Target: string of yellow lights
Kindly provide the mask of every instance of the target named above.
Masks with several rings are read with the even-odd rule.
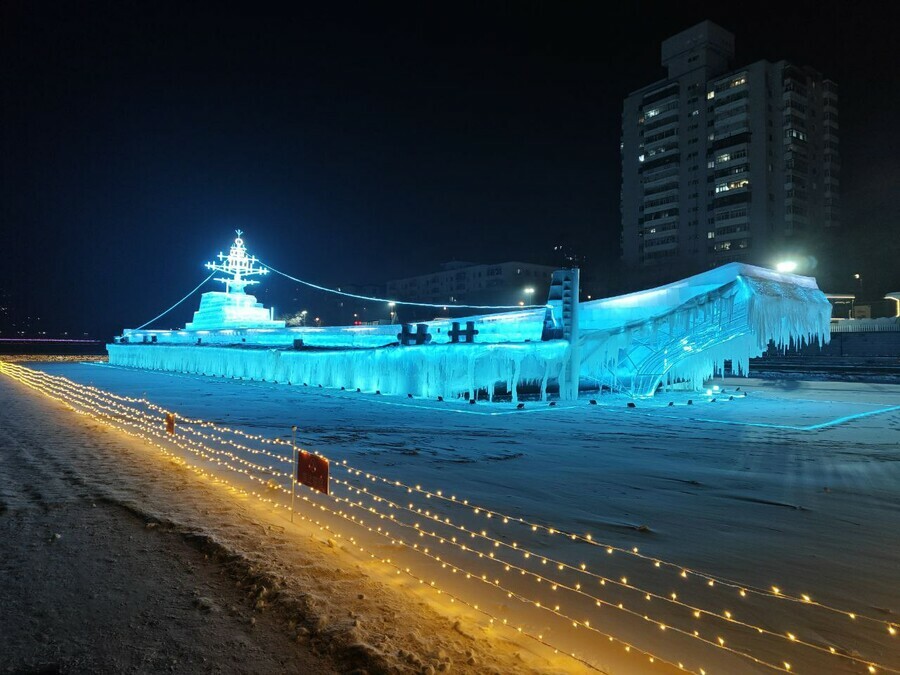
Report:
[[[747,652],[726,645],[725,639],[718,635],[714,640],[703,637],[698,630],[686,630],[652,618],[645,614],[625,607],[623,603],[616,603],[607,601],[583,590],[580,586],[574,587],[559,581],[544,577],[521,566],[495,557],[491,552],[486,555],[487,560],[504,566],[504,573],[515,571],[533,578],[538,584],[547,581],[547,585],[554,591],[561,589],[575,593],[592,600],[597,607],[606,606],[618,610],[655,625],[663,631],[669,630],[711,646],[721,648],[736,655],[750,660],[759,665],[786,672],[790,671],[789,661],[782,667],[758,658]],[[596,632],[588,619],[577,619],[563,612],[560,604],[549,606],[504,587],[496,578],[492,580],[484,574],[479,575],[457,567],[430,552],[428,548],[421,549],[413,545],[417,551],[463,573],[469,578],[479,578],[484,582],[506,593],[509,598],[513,598],[572,622],[574,627],[583,627]],[[428,536],[438,540],[440,544],[451,543],[464,552],[468,552],[481,558],[486,556],[454,541],[445,540],[434,533],[421,529],[418,524],[410,524],[394,519],[395,523],[401,527],[414,529],[422,536]],[[364,507],[344,498],[334,497],[336,501],[345,503],[352,507],[361,508],[378,516],[389,517],[371,507]]]
[[[643,554],[636,548],[628,549],[598,540],[589,534],[582,535],[551,526],[532,522],[504,514],[485,507],[472,504],[467,500],[456,500],[455,496],[445,497],[442,490],[432,491],[423,489],[419,486],[410,486],[399,481],[387,479],[355,468],[342,461],[349,470],[360,471],[365,475],[383,483],[397,485],[423,494],[428,498],[435,498],[470,506],[476,515],[482,514],[489,518],[496,517],[505,522],[519,523],[536,531],[541,530],[553,535],[559,535],[613,552],[634,556],[653,564],[657,568],[669,568],[677,572],[680,577],[696,576],[714,584],[719,584],[736,590],[741,597],[752,594],[775,599],[800,603],[840,614],[854,621],[858,620],[871,621],[884,627],[891,636],[896,636],[900,628],[900,623],[882,620],[856,611],[851,611],[829,605],[814,599],[807,593],[791,594],[784,591],[780,585],[773,585],[769,588],[763,588],[692,568],[656,557]],[[291,445],[286,440],[272,439],[198,419],[184,418],[184,422],[218,429],[272,445]],[[142,403],[162,413],[171,412],[143,398],[119,397],[123,400]]]
[[[345,483],[348,489],[364,494],[368,494],[373,501],[383,501],[395,508],[430,519],[443,526],[451,527],[472,537],[485,539],[496,548],[502,547],[522,554],[525,558],[536,557],[545,565],[551,563],[554,568],[587,575],[597,580],[604,586],[609,584],[640,594],[645,601],[658,600],[687,609],[695,620],[705,615],[755,632],[773,637],[866,666],[871,665],[871,661],[843,652],[832,646],[826,647],[804,640],[794,632],[780,633],[764,627],[738,619],[729,609],[720,613],[695,606],[678,599],[677,593],[672,593],[672,597],[663,596],[630,583],[626,576],[618,580],[592,572],[583,563],[578,566],[572,565],[518,546],[515,542],[511,544],[490,537],[484,530],[478,532],[452,523],[447,519],[443,520],[436,514],[431,514],[420,509],[412,509],[371,494],[364,488],[359,488],[349,483]],[[552,577],[522,570],[523,574],[533,576],[537,581],[548,580],[555,587],[563,588],[587,597],[597,602],[640,617],[662,628],[667,627],[674,628],[671,623],[655,619],[637,611],[624,607],[622,603],[608,602],[582,590],[581,584],[569,585]],[[523,569],[496,556],[492,550],[486,553],[456,543],[456,538],[452,536],[451,541],[463,550],[485,555],[492,561],[507,565],[518,570]],[[696,630],[681,630],[685,634],[700,638]],[[434,532],[423,532],[444,542],[442,538]],[[886,672],[900,672],[887,666],[881,666]],[[420,529],[416,523],[415,528]]]
[[[231,456],[232,458],[236,457],[232,454],[228,453],[230,457]],[[228,468],[234,468],[232,467],[228,466],[230,467]],[[155,421],[155,420],[154,419],[154,421]],[[221,463],[221,462],[220,461],[220,463]],[[286,474],[285,473],[285,475],[286,475]],[[421,510],[420,511],[421,513]],[[473,536],[474,536],[474,535],[473,534]]]
[[[254,480],[265,483],[264,479],[254,476],[247,471],[239,469],[226,461],[219,460],[207,452],[205,447],[189,439],[185,439],[193,448],[186,448],[179,443],[169,439],[160,431],[155,427],[161,427],[158,418],[152,419],[156,424],[149,427],[140,424],[141,420],[125,410],[116,411],[105,405],[98,405],[97,409],[104,411],[98,415],[108,422],[123,422],[115,417],[116,413],[123,414],[131,420],[130,422],[125,422],[126,426],[134,426],[147,430],[149,429],[151,434],[162,440],[166,440],[178,446],[193,452],[203,459],[214,462],[218,465],[243,474]],[[590,625],[589,620],[579,621],[560,612],[558,605],[554,613],[568,620],[572,620],[577,625]],[[74,392],[70,389],[67,393],[71,399],[79,401],[84,405],[89,405],[90,401]],[[422,552],[416,544],[411,545],[401,539],[393,539],[392,541],[411,548],[421,554]],[[332,497],[335,501],[346,504],[352,508],[362,508],[355,504],[350,500],[337,497]],[[533,604],[540,608],[542,606],[540,602],[536,602],[519,595],[518,597],[523,601]],[[401,521],[394,520],[393,516],[388,516],[398,524],[404,527],[413,527]],[[466,572],[467,578],[475,578],[479,576],[475,573]],[[250,464],[251,468],[262,469],[268,469],[265,467]],[[291,478],[289,473],[279,473],[281,477]],[[234,454],[225,452],[228,457],[235,458]],[[505,592],[508,590],[497,584],[500,589]],[[288,492],[286,488],[276,486],[282,490]],[[636,649],[633,645],[629,645],[629,649]],[[374,509],[369,510],[382,515]],[[455,567],[455,570],[461,570],[462,568]],[[657,655],[653,659],[661,659]],[[605,603],[612,607],[612,603]],[[708,644],[714,644],[710,640]]]
[[[226,462],[216,461],[215,458],[202,450],[194,448],[185,448],[176,442],[175,444],[180,446],[185,449],[195,452],[199,456],[208,460],[214,461],[219,465],[223,466],[239,473],[247,474],[247,472],[237,469]],[[157,423],[151,427],[151,433],[161,439],[173,442],[172,439],[168,438],[161,432],[156,429],[161,426],[155,418],[151,420]],[[414,550],[419,548],[415,545],[411,546],[402,540],[392,539],[392,543],[398,543]],[[106,422],[117,420],[106,412],[100,415]],[[649,652],[645,652],[637,648],[633,645],[627,645],[626,651],[630,651],[634,649],[639,652],[649,654]],[[650,663],[657,661],[666,662],[666,661],[657,656],[650,655]],[[572,618],[556,610],[554,613],[568,620],[572,620]],[[467,578],[479,578],[477,574],[467,572]],[[580,622],[574,619],[576,625],[589,625],[589,621]],[[250,475],[249,477],[264,483],[263,479]],[[342,500],[353,508],[355,505],[348,500]],[[524,602],[533,602],[523,596],[519,596]],[[90,404],[84,398],[78,397],[84,404]],[[287,492],[286,488],[279,486],[275,486],[279,489]],[[264,501],[271,503],[273,500],[264,497]],[[462,568],[456,567],[454,571],[458,570],[463,571]],[[129,426],[134,426],[134,423],[128,423]],[[339,515],[342,515],[341,512],[335,512]],[[705,672],[701,667],[700,672]],[[390,533],[385,533],[386,537]],[[539,608],[540,603],[536,603]],[[503,624],[507,624],[506,619]],[[69,395],[73,394],[70,390]],[[286,477],[290,474],[284,474]],[[419,549],[417,552],[422,553]],[[276,508],[279,505],[275,504]],[[501,590],[506,590],[501,587]],[[103,408],[107,408],[105,405]],[[257,493],[251,493],[256,495]],[[609,639],[615,639],[611,637]],[[674,663],[670,665],[676,665]],[[605,632],[603,635],[606,636]]]
[[[448,596],[451,602],[459,602],[489,618],[489,625],[498,624],[509,627],[516,633],[523,635],[551,649],[556,653],[563,654],[594,670],[600,670],[597,666],[573,653],[563,651],[546,640],[531,633],[521,626],[516,626],[507,619],[500,618],[474,604],[438,588],[436,580],[428,582],[423,578],[418,576],[408,568],[401,568],[389,559],[381,558],[368,551],[369,557],[392,566],[399,574],[403,572],[420,583],[435,589],[438,594]],[[280,506],[270,498],[256,492],[243,490],[195,465],[190,464],[169,451],[162,445],[144,434],[121,429],[109,419],[107,415],[100,415],[87,411],[80,410],[60,396],[55,396],[24,380],[4,372],[8,375],[28,386],[61,403],[78,414],[90,417],[99,423],[116,428],[132,437],[139,438],[155,446],[165,454],[185,465],[204,477],[228,486],[240,493],[251,495],[276,508]],[[675,664],[612,636],[606,636],[610,641],[619,642],[624,646],[626,652],[634,651],[647,657],[650,663],[665,663],[676,668]],[[313,504],[314,507],[350,521],[359,526],[364,526],[364,523],[319,504]],[[340,534],[318,521],[314,521],[320,528],[324,528],[341,538]],[[172,439],[160,433],[154,432],[162,440],[171,443]],[[246,473],[224,463],[220,464],[240,473]],[[196,453],[199,451],[176,444],[183,449]],[[204,459],[215,461],[209,455],[201,454]],[[375,528],[367,527],[370,532],[376,533]],[[278,490],[287,491],[283,486],[277,486]],[[305,516],[301,515],[301,519],[313,522]],[[706,671],[701,669],[698,674],[705,675]],[[364,548],[358,547],[360,552],[365,552]],[[310,500],[303,495],[304,502]],[[356,542],[351,536],[348,540]]]
[[[195,449],[186,448],[193,452],[198,452],[200,456],[209,461],[213,461],[224,466],[230,470],[248,475],[251,470],[267,473],[271,477],[290,477],[290,474],[278,471],[275,467],[268,467],[247,461],[231,452],[207,448],[200,443],[185,439],[187,441],[196,445]],[[82,397],[79,398],[86,405],[97,405],[112,417],[118,414],[128,417],[134,425],[149,424],[161,427],[160,420],[141,411],[136,411],[125,406],[121,406],[117,408],[109,405],[100,405],[93,401],[89,401]],[[240,444],[236,444],[232,441],[212,434],[204,434],[196,429],[192,429],[188,427],[187,430],[194,434],[199,434],[204,440],[229,444],[243,451],[266,454],[272,458],[281,461],[285,461],[285,457],[256,449]],[[358,494],[365,494],[367,498],[373,499],[379,501],[384,501],[392,508],[408,511],[413,514],[423,515],[421,509],[413,509],[410,503],[410,508],[404,507],[390,500],[386,500],[375,493],[371,492],[368,488],[363,489],[359,488],[348,482],[337,479],[338,484],[344,485],[350,490],[356,490]],[[373,482],[379,480],[391,486],[399,486],[407,489],[410,494],[415,490],[418,494],[424,494],[426,498],[430,498],[436,494],[439,498],[441,493],[430,493],[421,489],[419,486],[414,487],[404,485],[397,481],[388,481],[372,474],[345,466],[345,467],[351,475],[355,472],[356,476],[363,475]],[[95,398],[99,397],[109,402],[110,398],[122,400],[124,397],[109,394],[93,387],[78,385],[70,381],[66,380],[68,393],[89,391],[93,393]],[[701,609],[704,614],[732,622],[733,623],[755,629],[761,633],[765,629],[738,621],[736,621],[726,610],[725,615]],[[477,536],[482,537],[498,546],[500,545],[515,548],[515,547],[495,539],[487,535],[486,530],[479,533],[469,530],[463,526],[455,525],[451,525],[459,530],[471,535],[473,537]],[[543,558],[543,563],[546,564],[548,560],[559,566],[559,570],[568,569],[578,572],[590,574],[599,579],[604,580],[605,578],[600,575],[595,574],[586,570],[584,564],[580,568],[547,558]],[[232,465],[226,461],[224,462],[204,452],[204,449],[214,453],[222,453],[231,460],[242,464],[249,469],[240,469]],[[28,380],[43,379],[45,386],[49,383],[58,385],[60,380],[65,380],[65,378],[57,378],[45,374],[41,374],[34,377],[25,376]],[[782,638],[790,639],[791,641],[818,649],[823,649],[816,645],[812,645],[797,639],[794,635],[790,633],[786,636],[770,631],[766,631],[768,634]],[[559,587],[568,589],[574,592],[578,592],[599,601],[599,599],[584,593],[579,589],[570,587],[564,584],[559,584]],[[448,518],[445,523],[426,511],[426,516],[443,525],[451,524]],[[207,423],[200,421],[200,426],[209,428],[211,427],[221,431],[224,429],[211,423]],[[680,605],[696,611],[699,609],[683,602],[675,601]],[[664,623],[655,621],[644,616],[643,618],[658,624],[661,629],[667,629]],[[631,590],[642,590],[635,587],[631,584],[623,583],[622,586]],[[738,654],[762,663],[755,658],[740,651],[734,651]],[[383,517],[389,517],[394,520],[393,515],[380,514],[375,508],[369,508],[368,510],[378,513]],[[658,598],[668,602],[673,601],[662,596],[651,594],[653,598]],[[146,399],[131,399],[132,402],[137,402],[147,405]],[[246,438],[252,436],[245,433],[236,432],[233,430],[227,430],[240,435]],[[357,505],[350,500],[342,500],[352,507],[357,508]],[[724,642],[722,638],[718,638],[719,646],[724,646]],[[873,672],[874,664],[868,664],[869,672]],[[29,369],[21,369],[33,375],[36,372]],[[450,501],[458,506],[459,502],[453,497]],[[267,482],[252,475],[251,477],[263,483]],[[474,507],[475,514],[478,515],[480,507]],[[889,672],[899,672],[888,668],[881,667]],[[508,517],[498,514],[503,518],[504,522],[508,522]],[[193,420],[187,420],[181,419],[182,422],[186,421],[189,423],[199,421]],[[858,659],[851,659],[861,663],[868,663]],[[525,602],[534,602],[523,596]],[[771,664],[764,664],[778,669],[778,667]],[[491,517],[491,513],[495,514],[498,512],[489,512],[487,517]],[[157,406],[152,406],[159,411],[163,410]],[[527,573],[537,577],[539,576],[528,571]],[[463,501],[463,506],[469,506],[467,502]],[[365,508],[360,501],[359,508]],[[412,527],[404,523],[400,524],[406,527]],[[613,580],[605,579],[614,583],[620,583]],[[163,436],[161,436],[164,440],[171,441]],[[703,639],[710,644],[714,642]],[[673,627],[669,626],[672,630],[678,630]],[[278,489],[285,490],[280,485]],[[572,619],[561,614],[564,618]],[[611,603],[606,603],[612,606],[616,606]],[[414,528],[419,528],[417,523]],[[636,616],[640,613],[633,612]],[[517,549],[521,552],[525,549]],[[832,647],[831,653],[835,653]],[[621,605],[617,608],[622,609]]]
[[[749,594],[795,602],[840,614],[852,620],[866,620],[876,623],[885,628],[891,636],[896,636],[900,628],[900,624],[871,617],[861,613],[838,608],[816,601],[808,593],[794,596],[782,591],[780,586],[772,586],[771,590],[763,589],[657,558],[640,553],[638,548],[627,549],[597,540],[591,534],[581,535],[558,528],[529,521],[473,504],[467,500],[459,500],[453,495],[447,498],[441,490],[433,492],[395,480],[386,479],[366,471],[355,469],[346,464],[342,463],[349,470],[358,471],[365,477],[387,484],[391,484],[415,492],[453,504],[461,504],[469,508],[474,515],[483,515],[487,518],[506,523],[517,523],[530,528],[533,532],[542,531],[550,535],[557,535],[605,550],[608,554],[623,553],[651,563],[656,569],[666,568],[677,570],[679,576],[683,578],[694,576],[705,580],[710,587],[719,584],[737,590],[740,597],[745,597]]]
[[[391,486],[402,486],[410,492],[414,491],[422,494],[427,498],[436,497],[446,499],[440,491],[434,493],[424,490],[419,486],[409,486],[397,481],[390,481],[366,472],[347,466],[345,461],[342,463],[350,473],[363,474],[373,481],[377,480]],[[532,526],[532,531],[536,531],[542,528],[551,534],[564,534],[574,540],[579,537],[554,528],[545,527],[519,519],[513,519],[500,513],[473,505],[472,510],[476,515],[483,513],[490,519],[494,513],[505,523],[511,520],[520,522]],[[698,610],[706,614],[725,620],[735,621],[729,610],[717,611],[683,603],[694,612]],[[147,405],[161,412],[169,412],[143,399],[119,396],[89,386],[92,391],[121,400],[127,400]],[[282,456],[257,449],[228,440],[220,439],[231,444],[241,450],[256,453],[263,453],[280,461],[290,461]],[[249,438],[266,441],[275,444],[288,444],[280,439],[266,439],[260,436],[249,434],[240,430],[226,429],[224,430]],[[769,634],[795,642],[801,642],[793,632],[782,633],[765,629]],[[193,419],[185,418],[185,422],[209,428],[221,428],[213,423]],[[874,619],[870,619],[886,626],[890,635],[896,635],[896,630],[895,624]],[[704,576],[693,570],[688,570],[681,566],[677,566],[681,571],[679,576],[686,578],[689,573],[699,576]],[[607,552],[622,551],[631,554],[638,554],[637,549],[630,550],[606,546]],[[808,595],[804,594],[801,599],[804,603],[822,607],[827,607],[819,603],[812,601]],[[643,556],[647,559],[653,561],[655,567],[659,568],[664,564],[676,566],[672,563],[666,563],[662,560]],[[853,612],[845,612],[837,609],[852,619],[861,618],[868,618]],[[791,600],[790,596],[781,593],[777,587],[773,587],[777,597]],[[708,585],[713,586],[716,582],[716,578],[705,576]],[[588,535],[585,539],[596,545],[603,546],[602,542],[596,542]],[[741,586],[739,590],[740,597],[746,597],[745,587]],[[651,596],[668,601],[665,595],[651,594]],[[449,498],[449,502],[457,505],[461,503],[454,497]],[[636,590],[646,594],[645,590],[637,586],[632,586]],[[805,643],[815,648],[825,651],[821,646]],[[462,500],[462,504],[468,506],[468,500]],[[757,630],[761,627],[747,624]],[[205,439],[211,436],[203,435]],[[841,653],[834,649],[834,653]]]

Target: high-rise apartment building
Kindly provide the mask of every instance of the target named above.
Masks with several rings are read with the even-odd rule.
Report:
[[[668,69],[668,77],[630,94],[624,102],[621,146],[622,168],[621,216],[623,261],[635,285],[663,283],[733,261],[771,266],[784,257],[810,256],[825,231],[838,225],[839,189],[837,86],[812,69],[785,62],[760,61],[739,69],[733,69],[734,35],[707,20],[662,42],[662,65]]]

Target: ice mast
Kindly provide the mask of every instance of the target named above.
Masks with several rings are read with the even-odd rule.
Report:
[[[227,329],[261,329],[284,328],[286,322],[274,319],[272,310],[264,307],[255,297],[244,292],[246,286],[260,283],[248,277],[268,274],[269,270],[254,256],[248,256],[241,230],[236,230],[237,236],[232,244],[228,256],[220,252],[217,257],[219,262],[208,262],[204,267],[215,272],[220,272],[226,275],[215,279],[225,284],[225,291],[213,291],[202,294],[199,310],[194,313],[193,321],[186,324],[185,331],[211,331]]]
[[[230,278],[216,278],[215,280],[225,283],[226,293],[243,293],[246,286],[260,283],[256,280],[251,280],[247,277],[268,274],[268,269],[264,267],[257,267],[258,259],[254,256],[248,256],[242,237],[243,231],[239,229],[235,231],[237,236],[231,246],[228,256],[220,252],[217,257],[220,263],[208,262],[204,266],[208,269],[230,275]]]

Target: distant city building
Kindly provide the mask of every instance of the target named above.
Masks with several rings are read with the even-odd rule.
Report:
[[[455,261],[441,265],[441,270],[434,273],[394,280],[387,282],[387,297],[407,301],[431,303],[450,306],[455,304],[490,305],[542,304],[546,302],[550,279],[555,267],[513,261],[488,265]],[[408,315],[411,309],[403,307],[404,315]],[[433,310],[424,314],[434,314]]]
[[[284,300],[285,313],[279,316],[295,326],[344,325],[355,325],[379,322],[390,323],[393,317],[392,310],[386,303],[338,294],[324,293],[298,285],[293,287],[292,297]],[[369,298],[385,298],[384,284],[368,284],[338,283],[332,285],[336,290],[346,293]],[[260,299],[266,294],[261,292]]]
[[[810,255],[827,231],[839,224],[838,86],[812,69],[785,62],[761,61],[733,70],[734,35],[707,20],[662,42],[661,61],[669,76],[631,94],[624,100],[621,143],[622,171],[621,209],[623,262],[633,284],[663,283],[736,260],[771,267],[784,257]]]

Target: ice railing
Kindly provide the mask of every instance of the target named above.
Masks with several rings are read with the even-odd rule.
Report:
[[[122,396],[14,364],[0,362],[2,373],[62,403],[75,412],[147,442],[204,477],[259,500],[344,543],[350,554],[373,562],[431,592],[446,612],[460,604],[487,629],[507,629],[599,671],[602,654],[597,645],[611,644],[648,664],[664,664],[701,675],[732,671],[740,663],[783,672],[819,672],[900,673],[898,665],[863,656],[863,646],[890,654],[900,625],[828,603],[812,593],[794,591],[782,586],[756,586],[690,567],[557,523],[536,522],[523,515],[503,513],[446,487],[429,487],[359,469],[344,461],[333,461],[329,495],[299,485],[299,508],[292,508],[292,455],[296,445],[282,438],[269,438],[205,420],[184,418],[145,399]],[[838,620],[844,629],[841,639],[823,640],[819,630],[824,616]],[[165,421],[170,414],[177,420],[171,434],[166,432]]]

